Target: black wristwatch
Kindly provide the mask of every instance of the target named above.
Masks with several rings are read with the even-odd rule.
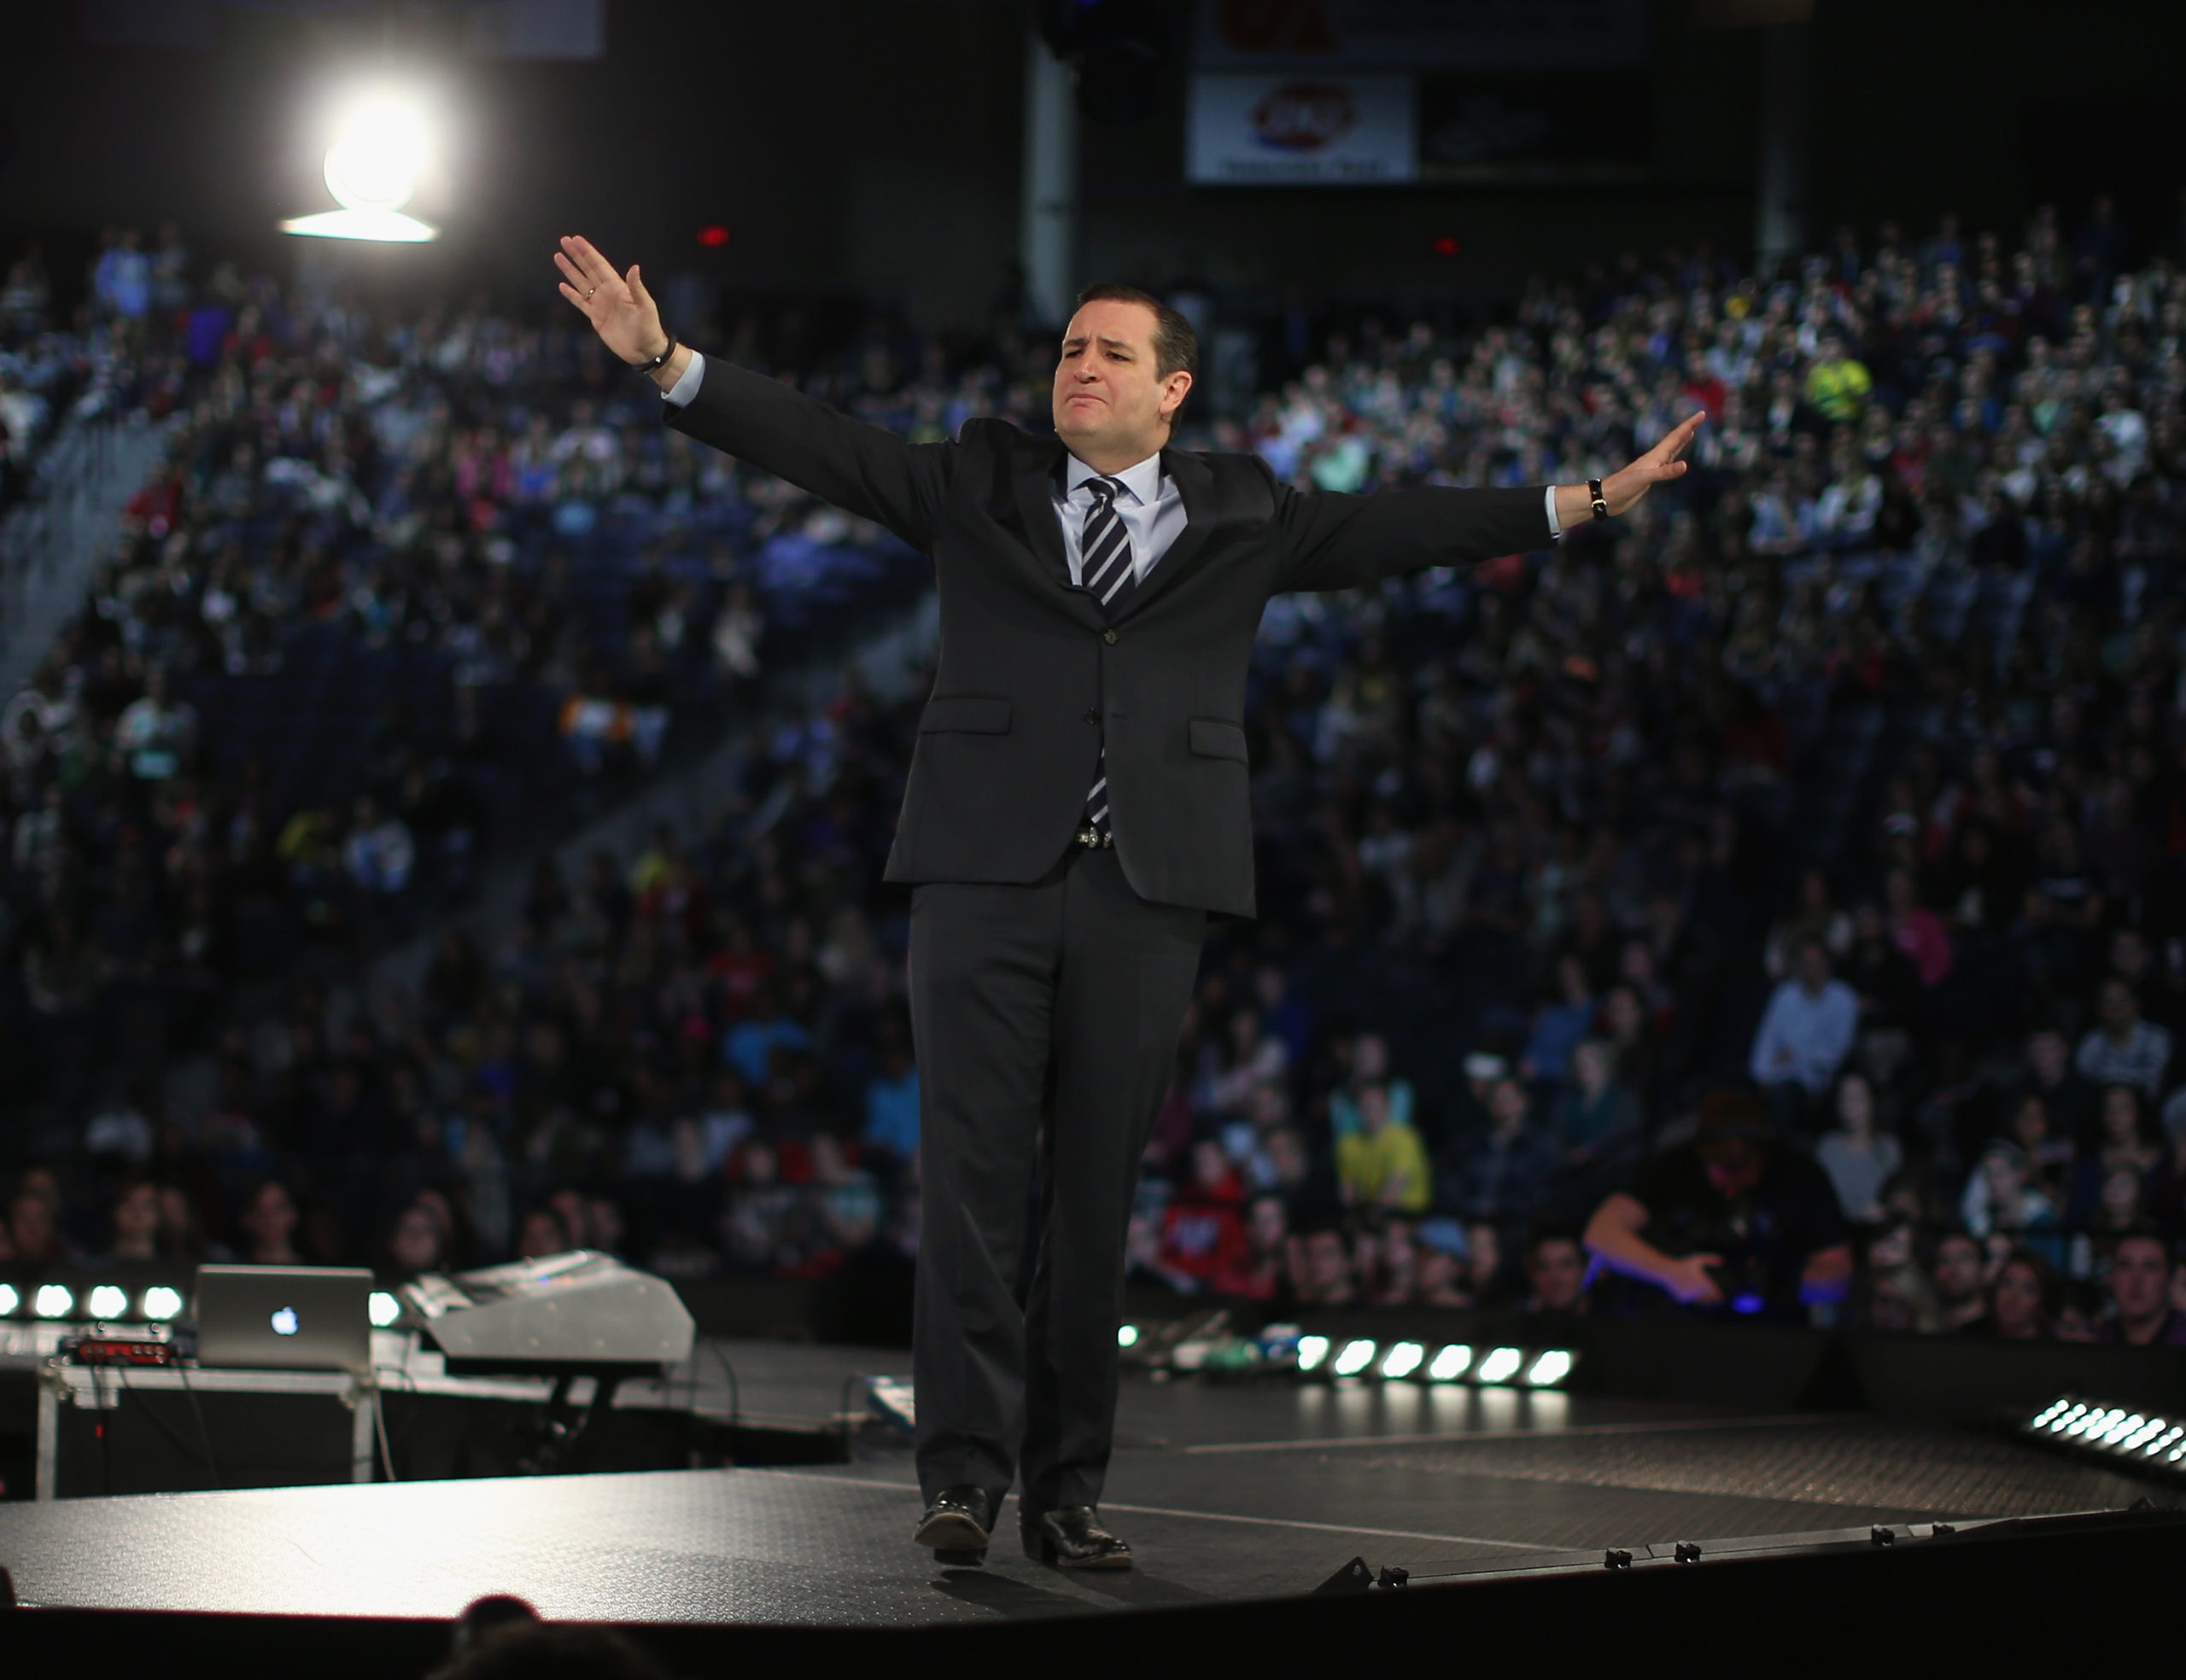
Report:
[[[1604,519],[1611,516],[1604,495],[1602,481],[1596,478],[1587,481],[1592,506],[1593,516],[1597,519]]]
[[[649,374],[664,365],[678,347],[678,341],[672,332],[669,335],[667,343],[663,351],[652,359],[644,363],[631,365],[632,370],[643,374]]]

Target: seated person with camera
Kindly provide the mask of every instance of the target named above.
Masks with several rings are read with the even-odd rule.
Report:
[[[1689,1313],[1733,1313],[1783,1321],[1805,1321],[1809,1304],[1840,1300],[1849,1289],[1853,1263],[1849,1234],[1828,1178],[1812,1161],[1777,1142],[1760,1102],[1746,1091],[1718,1090],[1704,1100],[1695,1140],[1670,1149],[1643,1164],[1627,1189],[1610,1194],[1594,1213],[1585,1232],[1586,1248],[1608,1267],[1657,1289]]]

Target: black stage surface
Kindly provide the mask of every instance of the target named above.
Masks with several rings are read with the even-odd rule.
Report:
[[[858,1429],[852,1463],[195,1493],[0,1505],[0,1556],[25,1607],[446,1619],[483,1594],[517,1593],[552,1619],[894,1629],[1306,1594],[1354,1555],[1429,1578],[1610,1548],[2122,1508],[2162,1488],[1990,1433],[1854,1415],[1743,1415],[1703,1407],[1505,1390],[1126,1380],[1105,1511],[1135,1547],[1142,1566],[1127,1575],[1075,1576],[1042,1567],[999,1543],[984,1569],[941,1569],[908,1540],[919,1508],[907,1444],[870,1426]],[[839,1428],[849,1378],[903,1369],[902,1353],[734,1342],[698,1362],[698,1409],[726,1417],[731,1364],[743,1422]]]

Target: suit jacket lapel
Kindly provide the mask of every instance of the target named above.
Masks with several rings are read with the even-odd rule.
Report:
[[[1165,447],[1162,452],[1163,469],[1176,483],[1186,513],[1186,527],[1137,589],[1118,620],[1123,622],[1143,610],[1149,603],[1203,565],[1213,519],[1212,472],[1196,453]]]
[[[1014,450],[1011,465],[1013,498],[1022,536],[1043,570],[1060,588],[1073,589],[1061,534],[1054,507],[1054,482],[1065,452],[1060,443],[1049,439],[1028,439],[1026,446]]]

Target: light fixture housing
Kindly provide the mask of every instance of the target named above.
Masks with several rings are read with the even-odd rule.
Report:
[[[1392,1345],[1383,1356],[1379,1369],[1380,1375],[1386,1380],[1400,1380],[1412,1375],[1419,1370],[1426,1357],[1425,1347],[1417,1342],[1402,1341]]]
[[[2157,1410],[2108,1404],[2066,1394],[2023,1419],[2018,1432],[2036,1443],[2099,1459],[2110,1466],[2175,1479],[2186,1479],[2186,1420]]]
[[[86,1307],[91,1319],[96,1321],[108,1322],[120,1319],[127,1313],[128,1296],[126,1290],[114,1284],[97,1284],[88,1292]]]
[[[168,1285],[155,1285],[146,1289],[140,1303],[140,1310],[146,1319],[157,1322],[170,1321],[181,1315],[186,1303],[181,1292]]]
[[[1333,1374],[1339,1377],[1359,1375],[1371,1365],[1377,1350],[1376,1344],[1371,1339],[1354,1339],[1347,1342],[1338,1352],[1330,1367]]]
[[[438,238],[440,230],[402,211],[413,195],[426,155],[425,128],[414,106],[406,100],[383,95],[364,102],[351,112],[324,158],[323,174],[328,190],[342,208],[283,220],[280,230],[294,235],[383,242],[426,242]]]
[[[1472,1366],[1475,1352],[1469,1344],[1444,1345],[1427,1364],[1425,1374],[1429,1380],[1437,1383],[1452,1383],[1462,1380]]]

